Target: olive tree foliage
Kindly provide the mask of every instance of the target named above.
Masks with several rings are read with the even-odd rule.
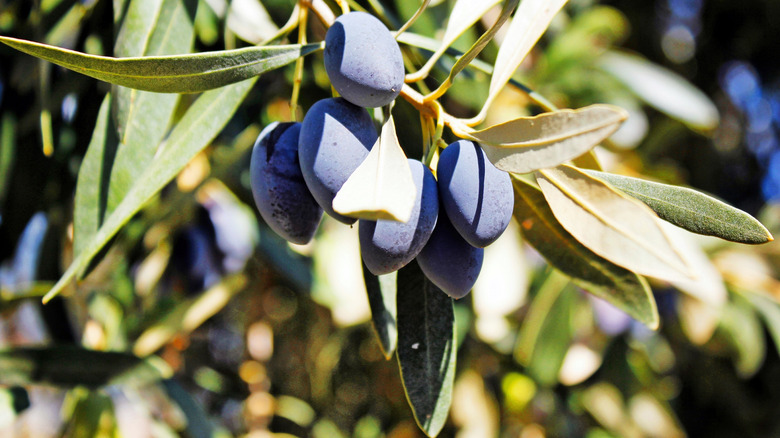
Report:
[[[567,0],[458,0],[449,3],[446,24],[436,38],[414,32],[416,20],[424,20],[430,6],[425,0],[404,24],[377,2],[369,10],[386,24],[402,50],[405,81],[386,106],[369,110],[380,129],[373,150],[351,174],[333,200],[332,211],[351,220],[407,221],[416,191],[412,177],[406,176],[408,148],[400,144],[392,107],[403,102],[419,114],[421,154],[413,157],[435,172],[450,139],[473,141],[496,168],[510,175],[512,214],[524,241],[538,251],[556,272],[541,290],[553,290],[550,306],[570,283],[610,303],[651,329],[657,329],[661,319],[648,280],[685,285],[701,280],[700,253],[681,246],[675,227],[733,242],[758,245],[773,240],[766,228],[750,215],[696,190],[603,171],[594,151],[624,124],[629,112],[608,102],[562,109],[522,82],[522,66],[556,18],[567,15]],[[0,36],[4,45],[112,85],[100,108],[91,140],[78,175],[73,214],[73,258],[56,283],[44,294],[43,303],[78,285],[132,218],[145,209],[222,131],[262,74],[288,66],[293,75],[289,122],[298,121],[301,84],[306,60],[322,56],[325,40],[309,40],[309,26],[330,27],[338,17],[364,5],[348,2],[298,2],[285,25],[264,32],[239,26],[234,16],[231,30],[248,44],[241,48],[192,54],[195,8],[207,5],[187,0],[113,0],[116,40],[111,56],[89,54],[32,41]],[[453,299],[438,288],[413,261],[399,270],[376,276],[364,268],[364,279],[377,338],[386,359],[397,357],[404,388],[417,424],[429,437],[438,435],[448,418],[456,369],[458,339]],[[638,57],[604,46],[598,62],[639,99],[698,130],[712,129],[718,115],[704,97],[679,77]],[[466,117],[446,106],[461,77],[476,75],[488,85],[475,112]],[[681,110],[676,102],[663,101],[637,83],[637,76],[653,74],[659,85],[679,90],[693,110]],[[526,106],[516,115],[498,120],[491,111],[509,93],[522,94]],[[116,358],[133,363],[133,357],[153,358],[160,342],[139,339],[133,354]],[[541,330],[547,317],[534,308],[529,314]],[[231,291],[242,288],[241,277],[228,279]],[[45,354],[25,351],[14,353],[26,357]],[[533,347],[536,339],[527,332],[524,338]],[[190,331],[199,322],[186,319]],[[106,384],[111,376],[91,384]]]

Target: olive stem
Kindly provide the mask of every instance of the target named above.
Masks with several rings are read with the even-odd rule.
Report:
[[[290,105],[291,111],[291,119],[294,121],[298,121],[298,100],[302,81],[304,57],[300,56],[296,61],[294,74],[293,87]],[[298,25],[299,30],[298,37],[298,44],[303,45],[307,43],[306,33],[308,17],[308,2],[301,2],[301,6],[299,10]]]

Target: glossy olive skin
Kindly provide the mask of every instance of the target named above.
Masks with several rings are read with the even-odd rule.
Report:
[[[274,122],[263,130],[256,141],[252,151],[250,166],[250,182],[254,199],[258,210],[264,220],[272,230],[288,241],[298,244],[304,244],[310,241],[316,231],[322,216],[323,211],[310,192],[302,174],[298,157],[298,143],[301,127],[301,123],[282,123]]]
[[[341,96],[356,105],[364,107],[379,107],[389,104],[399,95],[404,82],[404,68],[402,55],[396,40],[382,22],[372,15],[362,12],[351,12],[339,17],[328,30],[325,38],[324,65],[333,86]]]
[[[356,223],[356,219],[340,215],[333,210],[332,203],[334,197],[352,173],[365,159],[378,137],[373,121],[365,109],[354,105],[341,98],[328,98],[316,102],[309,110],[303,120],[299,140],[299,151],[300,167],[307,185],[312,194],[324,211],[334,218],[346,224]]]
[[[458,299],[467,295],[474,286],[482,267],[484,256],[484,248],[478,248],[471,245],[457,232],[443,209],[440,209],[436,227],[428,241],[416,258],[421,269],[428,279],[443,291],[453,298]]]
[[[389,220],[380,220],[376,221],[364,220],[359,220],[359,236],[362,258],[367,268],[375,275],[383,275],[397,270],[409,263],[422,249],[431,235],[437,220],[439,209],[439,204],[436,181],[431,171],[419,161],[408,159],[417,193],[410,220],[405,223]]]
[[[512,217],[514,198],[510,176],[493,165],[479,146],[469,141],[461,140],[448,145],[440,155],[437,170],[439,192],[443,207],[454,226],[467,242],[476,247],[484,247],[497,240],[507,227]]]

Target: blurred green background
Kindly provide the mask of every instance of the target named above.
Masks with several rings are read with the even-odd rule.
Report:
[[[421,437],[408,406],[395,360],[385,361],[370,324],[354,228],[325,219],[313,244],[293,247],[274,235],[256,215],[248,183],[249,150],[262,127],[274,120],[289,120],[293,65],[263,75],[226,128],[161,194],[123,229],[84,281],[44,307],[39,300],[71,261],[75,181],[108,85],[0,46],[0,348],[0,436],[39,437],[59,436],[188,437],[216,436]],[[780,246],[776,243],[752,247],[705,239],[691,240],[709,274],[693,285],[652,284],[662,318],[660,331],[652,332],[605,303],[577,289],[520,240],[516,224],[486,251],[485,266],[473,293],[455,304],[460,347],[452,410],[441,436],[477,437],[616,436],[768,437],[780,435]],[[574,108],[597,102],[615,103],[629,110],[632,119],[597,151],[607,170],[690,186],[708,192],[758,217],[776,236],[780,230],[780,61],[776,54],[780,3],[773,0],[689,0],[615,1],[571,0],[515,76],[560,107]],[[0,0],[0,34],[110,56],[114,35],[111,0]],[[195,18],[197,51],[239,47],[268,38],[292,13],[291,1],[200,0]],[[467,68],[441,103],[457,116],[475,115],[487,94],[488,75]],[[300,101],[303,110],[330,93],[320,54],[307,57]],[[401,100],[394,110],[402,145],[409,156],[420,156],[421,138],[417,113]],[[542,111],[522,94],[510,89],[493,107],[488,119],[495,121]],[[447,0],[435,2],[410,31],[436,39],[453,4]],[[378,7],[395,29],[420,6],[415,0],[360,2],[371,11]],[[445,57],[426,85],[432,87],[445,77],[454,60]],[[454,45],[466,50],[486,26],[481,22]],[[312,19],[308,39],[321,41],[325,29]],[[418,67],[428,53],[403,46]],[[480,57],[490,64],[497,51],[491,44]],[[117,352],[115,356],[90,356],[90,350]],[[182,109],[194,98],[184,95]]]

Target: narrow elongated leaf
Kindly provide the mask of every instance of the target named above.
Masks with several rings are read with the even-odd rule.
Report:
[[[180,96],[176,94],[147,92],[114,85],[114,111],[121,144],[112,169],[107,210],[109,214],[116,207],[139,176],[149,165],[158,146],[164,138]],[[115,56],[149,56],[166,55],[190,52],[194,35],[194,20],[197,4],[196,0],[132,0],[121,27],[115,48]],[[146,18],[151,15],[154,20]]]
[[[762,318],[773,341],[779,353],[780,351],[780,303],[766,295],[758,293],[746,293],[745,296]]]
[[[440,45],[422,68],[417,72],[411,75],[414,80],[425,78],[438,60],[456,40],[489,10],[500,2],[497,0],[457,0],[449,16],[446,29]]]
[[[379,276],[373,275],[363,263],[363,275],[372,316],[372,323],[380,342],[380,346],[386,359],[390,359],[396,350],[398,332],[397,323],[397,307],[396,303],[397,279],[397,272]]]
[[[489,89],[489,96],[477,118],[482,120],[488,108],[497,95],[504,87],[530,51],[548,27],[553,18],[567,2],[567,0],[523,0],[514,15],[503,44],[499,50],[494,66],[494,70]]]
[[[626,112],[618,107],[610,105],[593,105],[577,110],[562,110],[546,113],[533,117],[522,117],[477,131],[460,129],[455,133],[464,138],[479,142],[490,160],[497,168],[514,173],[525,173],[544,168],[553,167],[584,154],[617,130],[627,116]]]
[[[638,56],[615,51],[611,51],[602,55],[598,63],[598,67],[614,76],[623,83],[635,94],[650,105],[662,112],[687,124],[693,128],[707,130],[713,129],[719,124],[719,113],[713,102],[703,93],[682,77],[671,71]]]
[[[432,437],[438,434],[446,421],[451,403],[457,353],[453,300],[427,280],[415,261],[398,271],[398,359],[405,391],[418,425],[427,435]]]
[[[382,127],[381,135],[363,162],[346,181],[333,200],[333,208],[337,213],[347,216],[370,220],[387,219],[406,222],[410,219],[417,191],[412,176],[410,166],[397,138],[393,118],[389,117]]]
[[[438,89],[431,93],[432,97],[440,97],[452,84],[453,79],[467,66],[475,59],[494,37],[498,31],[509,18],[510,15],[517,5],[520,0],[506,0],[503,5],[500,13],[495,23],[484,33],[478,39],[463,55],[459,57],[451,69],[449,74],[445,81],[440,85]]]
[[[551,271],[532,302],[520,331],[514,354],[516,360],[527,367],[528,374],[536,381],[545,386],[552,386],[558,383],[559,372],[572,339],[571,310],[576,291],[566,277],[555,271]]]
[[[15,385],[48,384],[65,387],[83,386],[95,388],[111,384],[129,384],[139,385],[171,376],[172,372],[166,364],[158,358],[142,359],[128,353],[95,351],[73,346],[52,346],[40,348],[34,347],[17,348],[0,351],[0,385]]]
[[[616,264],[643,275],[670,280],[690,277],[688,266],[661,227],[657,216],[644,204],[619,192],[610,186],[573,167],[560,166],[554,169],[544,169],[537,172],[536,178],[549,205],[559,223],[578,240],[594,252]]]
[[[10,114],[3,114],[0,120],[0,204],[4,201],[9,189],[10,178],[16,152],[16,121],[14,116]]]
[[[694,233],[718,237],[730,241],[753,244],[764,243],[773,240],[771,233],[757,220],[747,213],[705,194],[689,188],[664,184],[613,174],[588,170],[587,173],[608,183],[646,204],[661,218],[671,223]]]
[[[160,153],[113,212],[105,221],[95,236],[82,253],[77,256],[63,275],[43,299],[47,302],[58,294],[77,274],[81,274],[90,261],[127,222],[169,182],[176,176],[193,157],[208,145],[230,119],[239,105],[254,83],[254,79],[205,93],[190,107],[172,132]]]
[[[112,166],[118,145],[115,128],[110,114],[112,97],[109,93],[104,99],[99,111],[96,124],[86,153],[79,170],[74,205],[74,254],[81,254],[85,249],[100,227],[106,214],[110,176]]]
[[[25,40],[0,36],[0,42],[23,52],[51,62],[79,73],[110,83],[140,90],[168,93],[193,93],[209,90],[242,81],[288,64],[303,56],[320,49],[322,45],[318,44],[251,47],[233,50],[180,55],[120,58],[91,55]]]
[[[513,181],[515,194],[514,215],[519,224],[525,240],[531,245],[554,267],[570,277],[574,283],[598,297],[604,299],[654,330],[660,322],[657,307],[648,284],[642,277],[599,256],[583,245],[560,225],[539,189],[520,178],[515,177]]]
[[[724,331],[732,351],[734,364],[739,375],[744,378],[750,377],[759,370],[766,356],[766,344],[764,332],[757,314],[752,305],[746,299],[739,295],[734,295],[732,300],[724,308],[719,329]]]

